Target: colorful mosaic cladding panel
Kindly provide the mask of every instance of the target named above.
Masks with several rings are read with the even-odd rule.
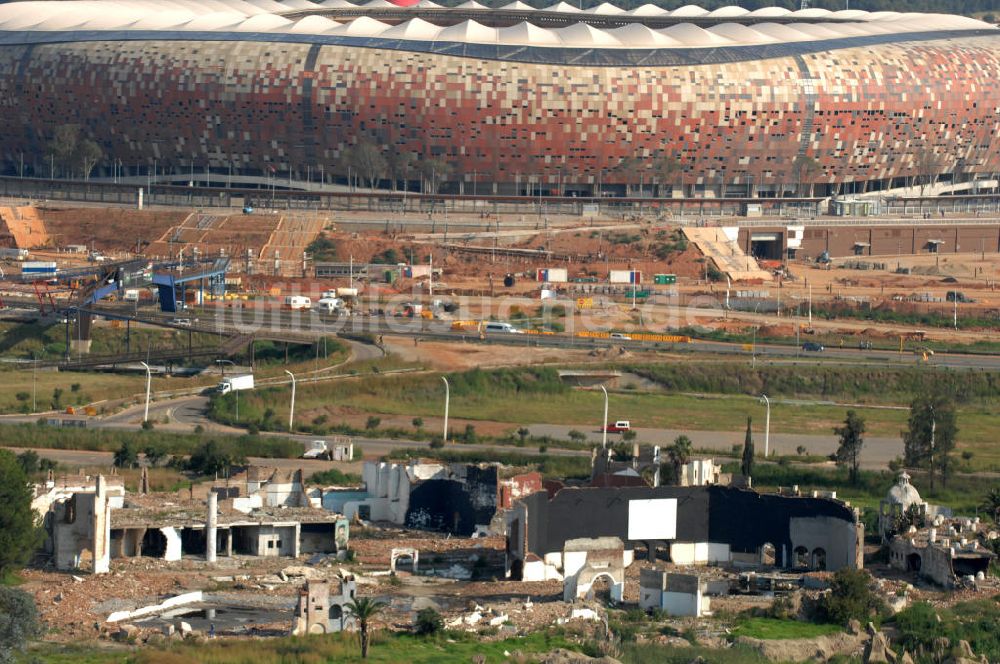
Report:
[[[838,50],[793,57],[692,67],[610,68],[510,63],[402,51],[296,44],[191,41],[101,42],[0,48],[0,156],[42,154],[55,126],[68,123],[83,124],[108,153],[130,164],[153,162],[183,171],[191,164],[251,171],[324,169],[334,174],[345,148],[362,137],[453,163],[456,173],[478,173],[479,181],[511,182],[542,174],[547,183],[619,182],[636,177],[617,167],[622,158],[667,155],[684,163],[684,183],[714,186],[720,182],[789,183],[797,179],[793,163],[800,153],[814,158],[820,167],[806,178],[822,183],[915,175],[931,161],[941,171],[1000,172],[1000,40],[994,36]]]

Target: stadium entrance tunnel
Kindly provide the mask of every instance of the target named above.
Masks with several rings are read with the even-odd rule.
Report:
[[[754,258],[768,260],[781,260],[784,255],[784,233],[776,231],[774,232],[755,232],[751,233],[750,242],[750,253]]]

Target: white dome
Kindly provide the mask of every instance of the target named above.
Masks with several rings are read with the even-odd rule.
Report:
[[[634,16],[664,16],[670,13],[666,10],[653,4],[648,3],[626,12],[627,15]]]
[[[533,11],[535,11],[534,7],[518,0],[504,5],[498,8],[500,10]]]
[[[687,46],[696,47],[704,47],[718,45],[732,45],[728,39],[717,34],[712,33],[700,27],[690,23],[682,23],[657,31],[662,34],[675,40]]]
[[[783,7],[771,7],[765,7],[750,12],[745,16],[756,17],[760,17],[764,18],[769,17],[781,17],[791,14],[791,10],[784,8]]]
[[[561,1],[544,8],[543,11],[566,13],[580,13],[580,8],[563,1]]]
[[[903,471],[898,478],[897,483],[891,487],[886,496],[885,501],[888,503],[901,505],[904,511],[913,505],[920,505],[924,504],[917,490],[909,482],[910,476]]]
[[[745,45],[773,43],[777,41],[775,38],[761,33],[746,25],[728,22],[708,27],[707,31],[729,40],[738,45]]]

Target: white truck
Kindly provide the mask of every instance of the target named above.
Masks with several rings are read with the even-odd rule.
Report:
[[[311,298],[303,296],[286,296],[285,301],[285,307],[293,310],[310,309],[312,305]]]
[[[344,307],[344,302],[342,299],[335,297],[323,297],[316,302],[316,307],[312,310],[320,313],[331,314],[343,309]]]
[[[254,388],[254,378],[252,374],[247,375],[224,377],[218,386],[218,392],[223,395],[236,391],[246,390],[250,390]]]

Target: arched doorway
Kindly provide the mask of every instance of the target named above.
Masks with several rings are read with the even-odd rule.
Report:
[[[776,566],[776,549],[774,545],[769,542],[764,544],[760,548],[760,564],[766,566]]]
[[[612,588],[615,582],[609,574],[601,574],[594,578],[590,588],[586,595],[586,599],[596,601],[605,605],[610,604],[612,599]]]
[[[811,568],[815,570],[826,570],[826,554],[825,549],[818,547],[812,551],[812,561]]]
[[[922,559],[920,555],[916,553],[912,553],[906,556],[906,567],[907,571],[915,572],[919,572],[922,566]]]
[[[509,575],[511,580],[519,581],[523,580],[523,561],[519,559],[515,559],[515,560],[511,562],[510,571]]]
[[[794,557],[793,560],[793,566],[796,568],[809,568],[809,552],[807,548],[800,545],[793,550]]]

